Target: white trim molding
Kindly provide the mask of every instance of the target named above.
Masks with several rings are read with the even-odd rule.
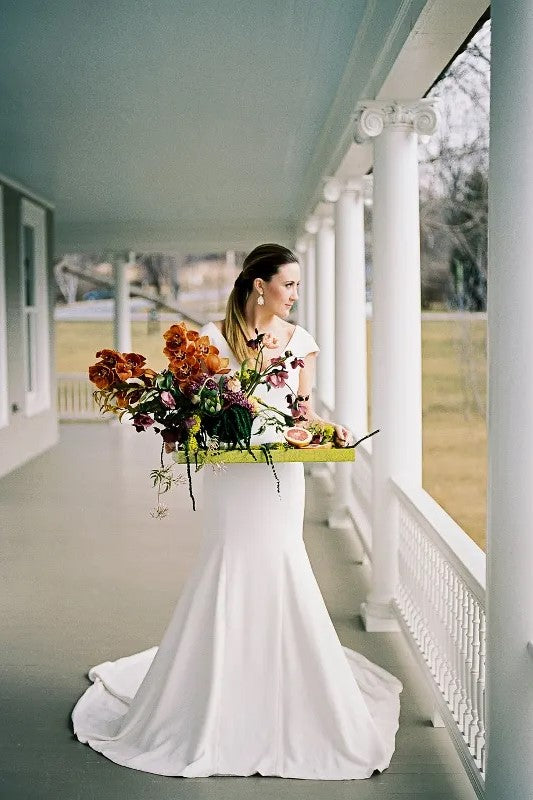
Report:
[[[8,177],[2,173],[0,173],[0,183],[6,185],[42,206],[51,210],[55,209],[54,204],[49,200],[38,194],[20,182]]]
[[[5,258],[4,227],[3,204],[3,188],[0,184],[0,428],[7,426],[9,421],[8,406],[8,380],[7,357],[7,328],[6,305],[6,281]]]
[[[27,416],[32,416],[50,408],[51,401],[50,394],[49,324],[48,301],[48,284],[46,226],[46,210],[24,198],[21,202],[20,237],[20,255],[22,323],[22,334],[24,346],[25,386],[25,412]],[[31,254],[26,252],[25,227],[33,230]],[[30,256],[32,260],[31,272],[28,272],[28,266],[25,262]]]

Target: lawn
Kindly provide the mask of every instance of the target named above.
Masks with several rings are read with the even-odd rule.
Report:
[[[486,323],[477,319],[437,321],[423,320],[422,327],[423,378],[423,486],[481,547],[485,548],[486,516],[486,429],[485,417],[486,389]],[[89,364],[94,362],[96,349],[113,345],[112,324],[103,322],[56,322],[56,359],[58,372],[84,372]],[[145,355],[150,365],[162,368],[166,362],[162,352],[162,332],[169,324],[161,322],[160,333],[148,334],[146,322],[134,322],[132,326],[132,349]],[[368,327],[369,351],[371,347],[371,323]]]

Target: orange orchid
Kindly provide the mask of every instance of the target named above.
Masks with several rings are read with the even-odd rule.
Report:
[[[174,352],[186,347],[188,342],[187,335],[187,329],[185,323],[179,323],[171,326],[163,335],[166,342],[166,348]]]
[[[96,358],[100,358],[103,363],[110,367],[114,368],[117,363],[125,361],[124,360],[123,354],[116,350],[107,348],[101,350],[96,353]]]
[[[197,353],[205,358],[206,357],[211,354],[218,355],[219,353],[219,349],[211,344],[208,336],[202,336],[197,339],[195,343]]]
[[[211,374],[226,374],[231,370],[228,368],[229,362],[229,358],[222,358],[216,354],[210,354],[205,358],[205,362],[208,372]]]
[[[140,377],[144,372],[143,368],[146,361],[145,357],[139,354],[135,353],[123,353],[122,355],[125,362],[132,371],[132,377]]]
[[[116,374],[113,368],[101,361],[89,367],[89,380],[96,385],[98,389],[107,389],[111,388],[117,380]]]

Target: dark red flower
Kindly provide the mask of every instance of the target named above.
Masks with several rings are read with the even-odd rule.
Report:
[[[276,388],[282,387],[286,385],[286,381],[289,376],[287,370],[280,369],[266,375],[265,379],[267,383]]]
[[[140,432],[145,430],[149,427],[154,424],[154,420],[147,414],[140,413],[133,417],[132,423],[137,431]]]

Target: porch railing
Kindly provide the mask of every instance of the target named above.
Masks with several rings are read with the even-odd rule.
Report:
[[[449,730],[478,795],[483,796],[485,767],[485,663],[486,641],[485,592],[485,556],[481,550],[427,492],[420,488],[406,487],[393,481],[397,504],[400,543],[399,550],[399,585],[394,604],[399,620],[430,680],[439,714]]]
[[[409,487],[393,480],[399,535],[399,585],[393,605],[402,629],[429,683],[435,702],[434,724],[446,724],[478,797],[483,797],[486,759],[485,696],[486,615],[485,610],[485,554],[433,498],[420,487]],[[372,440],[366,440],[357,449],[357,457],[352,466],[352,490],[349,511],[367,557],[372,560],[371,502],[372,498]],[[332,410],[322,403],[316,403],[323,418],[332,419]]]
[[[401,627],[428,681],[434,697],[436,712],[433,723],[446,725],[478,797],[484,797],[485,756],[486,752],[485,695],[486,618],[485,611],[485,555],[463,530],[426,491],[420,488],[402,486],[399,482],[393,481],[397,505],[397,522],[399,529],[399,585],[393,605]],[[367,556],[372,560],[371,509],[371,443],[364,443],[357,448],[357,457],[352,467],[352,494],[349,511]]]
[[[98,407],[93,397],[94,386],[88,379],[87,375],[83,373],[58,373],[57,378],[57,405],[58,417],[60,421],[81,421],[85,420],[106,421],[113,418],[113,415],[101,415]]]

